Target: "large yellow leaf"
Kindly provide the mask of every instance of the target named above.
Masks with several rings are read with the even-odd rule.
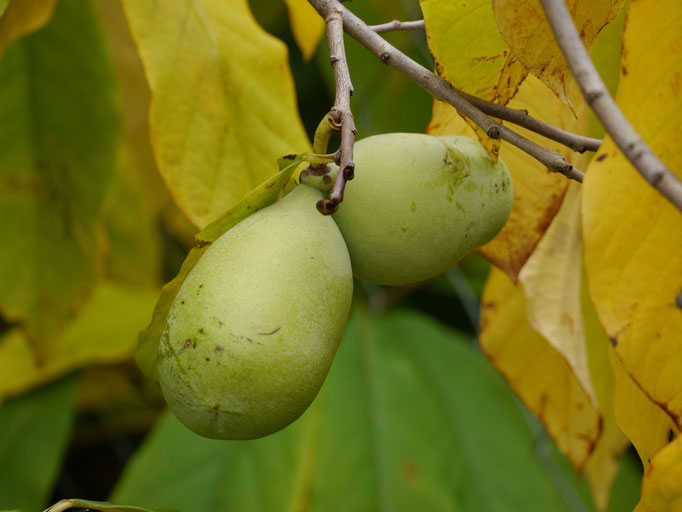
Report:
[[[482,348],[492,363],[505,378],[518,396],[540,419],[559,448],[577,469],[583,468],[594,448],[600,433],[601,418],[588,396],[572,372],[565,358],[559,353],[539,334],[533,329],[526,319],[526,302],[523,290],[520,286],[515,287],[506,275],[493,267],[485,288],[482,299],[481,331],[479,337]]]
[[[523,67],[517,59],[511,59],[509,47],[501,36],[495,20],[490,0],[449,1],[445,0],[419,0],[424,17],[427,39],[437,73],[459,89],[486,100],[497,100],[499,96],[506,100],[513,96],[524,77]]]
[[[53,13],[57,0],[12,0],[5,7],[4,13],[0,9],[0,59],[9,44],[18,38],[27,34],[34,32],[44,26],[50,19]]]
[[[285,0],[288,10],[290,23],[294,38],[301,51],[304,60],[310,60],[316,49],[324,30],[325,26],[324,20],[320,16],[307,0]]]
[[[70,324],[61,337],[55,339],[39,353],[33,350],[24,334],[16,328],[0,338],[0,401],[11,395],[15,395],[64,374],[73,369],[91,364],[105,364],[122,361],[132,356],[138,332],[148,319],[157,296],[156,291],[106,282],[99,286],[91,300],[84,308],[79,316]]]
[[[682,512],[682,441],[677,438],[663,449],[652,461],[644,475],[642,483],[642,498],[635,512]]]
[[[559,352],[563,355],[586,393],[596,402],[590,374],[583,325],[581,306],[581,283],[582,265],[581,226],[580,209],[581,191],[580,184],[573,182],[569,186],[561,207],[550,226],[519,274],[519,278],[526,296],[528,319],[532,326]]]
[[[572,76],[558,46],[555,42],[552,32],[539,0],[493,0],[493,10],[502,36],[513,52],[529,71],[540,79],[557,94],[562,101],[570,105],[568,94]],[[599,31],[610,21],[614,19],[622,7],[624,0],[567,0],[566,5],[572,15],[575,24],[588,51]]]
[[[513,179],[514,191],[514,202],[510,218],[502,231],[489,243],[479,251],[495,265],[503,270],[515,281],[520,271],[559,209],[568,181],[564,176],[552,173],[532,157],[505,142],[500,149],[500,156],[508,166]],[[554,94],[535,77],[528,76],[509,105],[513,108],[526,109],[530,115],[575,133],[584,133],[587,129],[588,118],[578,91],[572,89],[571,96],[581,117],[577,118]],[[435,101],[432,119],[427,132],[433,135],[464,134],[474,137],[474,133],[449,105]],[[544,146],[560,152],[569,161],[575,163],[578,156],[560,144],[518,127],[512,128],[530,139]]]
[[[277,171],[275,160],[283,155],[307,150],[309,145],[297,111],[293,81],[289,70],[285,45],[262,30],[251,16],[246,0],[178,0],[170,2],[158,2],[151,0],[124,0],[126,13],[143,61],[152,93],[150,116],[152,142],[158,166],[176,201],[197,226],[203,227],[236,203],[253,188]]]
[[[615,402],[615,415],[619,426],[635,447],[642,461],[643,467],[647,468],[652,458],[678,434],[679,430],[674,421],[660,407],[650,400],[628,375],[620,359],[611,348],[609,352],[609,358],[614,371],[616,385]]]
[[[682,425],[682,263],[682,214],[644,181],[626,160],[609,137],[591,163],[584,184],[583,212],[585,259],[591,294],[601,321],[628,373],[652,400],[664,408]],[[682,103],[679,92],[682,81],[682,4],[677,0],[639,0],[631,3],[623,40],[623,61],[617,100],[624,113],[652,148],[678,176],[682,177],[682,147],[679,142],[682,131]]]

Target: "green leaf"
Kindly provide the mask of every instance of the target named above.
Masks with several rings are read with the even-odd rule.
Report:
[[[245,0],[175,0],[167,3],[150,0],[123,0],[133,36],[138,45],[152,93],[150,116],[152,141],[159,169],[179,206],[198,227],[204,227],[241,199],[255,186],[277,172],[272,162],[283,154],[308,150],[309,144],[297,111],[294,86],[288,64],[286,45],[262,30],[254,20]]]
[[[313,511],[446,511],[566,511],[565,506],[535,461],[532,437],[507,386],[465,338],[415,313],[400,310],[379,318],[355,311],[323,390],[302,418],[279,433],[254,441],[218,441],[201,438],[185,428],[168,412],[130,463],[112,496],[116,500],[150,506],[172,506],[187,512],[308,510]]]
[[[150,325],[140,333],[138,347],[135,357],[136,362],[146,376],[154,381],[158,380],[157,367],[158,347],[169,310],[183,282],[210,244],[241,221],[259,210],[272,204],[295,187],[295,181],[291,179],[298,167],[302,156],[297,156],[291,163],[277,174],[268,179],[250,193],[240,202],[196,235],[197,244],[189,253],[175,278],[163,287],[161,295],[155,307]]]
[[[29,332],[40,343],[56,335],[89,295],[98,273],[99,250],[95,222],[112,175],[119,132],[118,107],[113,75],[92,4],[86,0],[63,0],[59,5],[52,20],[44,29],[13,44],[0,63],[0,119],[0,238],[4,241],[0,257],[0,310],[7,319],[24,322]]]
[[[107,502],[95,501],[79,499],[63,499],[46,510],[45,512],[59,512],[73,508],[104,511],[115,512],[174,512],[174,509],[155,509],[155,510],[134,506],[120,505]]]
[[[68,378],[6,403],[0,409],[0,502],[0,508],[19,507],[28,511],[42,510],[55,482],[70,434],[74,415],[72,407],[76,382],[74,378]]]

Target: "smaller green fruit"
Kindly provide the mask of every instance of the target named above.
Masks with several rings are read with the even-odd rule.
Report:
[[[315,207],[322,194],[311,187],[300,185],[285,198],[245,219],[214,242],[207,250],[186,278],[170,309],[159,347],[159,375],[162,391],[171,409],[181,422],[199,435],[221,439],[251,439],[267,435],[285,427],[299,417],[316,396],[328,372],[346,324],[352,297],[352,274],[346,246],[333,220],[319,214]]]
[[[355,143],[355,179],[347,184],[343,201],[334,217],[347,244],[354,272],[357,277],[383,285],[403,285],[429,279],[446,271],[469,252],[491,240],[505,224],[512,206],[513,193],[510,175],[502,160],[494,164],[481,144],[472,138],[461,136],[436,137],[423,134],[394,133],[370,137]]]

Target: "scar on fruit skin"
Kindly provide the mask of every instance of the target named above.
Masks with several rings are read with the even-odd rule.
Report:
[[[189,340],[188,338],[182,347],[178,352],[178,355],[180,355],[186,350],[184,349],[188,348],[192,343],[191,337]]]
[[[259,335],[272,335],[279,331],[281,328],[281,326],[277,328],[270,332],[264,333],[256,333]]]

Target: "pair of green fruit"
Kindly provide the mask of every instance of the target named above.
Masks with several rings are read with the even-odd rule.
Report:
[[[436,137],[418,134],[390,134],[366,138],[355,145],[356,178],[347,188],[345,198],[334,218],[318,214],[315,206],[323,193],[306,185],[300,185],[280,201],[248,217],[212,244],[184,281],[169,312],[159,349],[159,374],[162,391],[172,411],[190,430],[207,437],[222,439],[254,439],[280,430],[298,418],[312,402],[326,377],[346,325],[352,298],[353,275],[380,284],[397,285],[421,281],[441,274],[469,252],[490,240],[505,224],[512,205],[512,182],[503,162],[493,163],[480,143],[468,137]]]

